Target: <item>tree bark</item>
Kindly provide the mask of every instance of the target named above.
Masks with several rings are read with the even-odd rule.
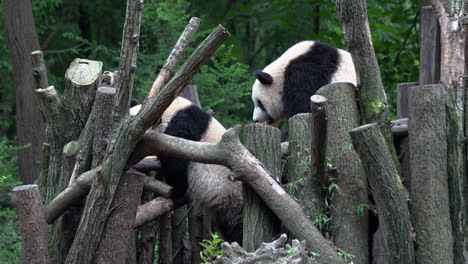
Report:
[[[47,223],[45,222],[44,211],[38,186],[36,185],[24,185],[13,188],[12,200],[17,212],[22,241],[22,259],[23,263],[40,264],[44,264],[51,263],[48,240],[47,229]]]
[[[159,229],[159,220],[154,220],[149,222],[142,226],[138,229],[139,233],[139,238],[137,242],[137,264],[153,264],[154,262],[155,249],[156,241],[158,237]],[[142,195],[142,203],[148,202],[154,198],[154,194],[145,190]],[[134,228],[137,220],[137,215],[135,218]]]
[[[16,97],[16,124],[17,146],[27,146],[18,150],[18,166],[20,179],[26,184],[33,183],[38,177],[40,173],[41,155],[42,144],[45,139],[45,126],[41,114],[38,101],[33,91],[36,86],[33,75],[27,73],[32,72],[32,61],[30,55],[31,52],[39,49],[39,42],[34,22],[34,18],[32,12],[31,2],[27,0],[14,1],[10,0],[2,1],[3,15],[13,71],[13,79]]]
[[[466,147],[464,125],[464,109],[466,78],[462,78],[457,84],[457,88],[448,90],[447,99],[447,115],[448,137],[447,144],[448,158],[447,162],[449,195],[452,230],[454,241],[454,263],[465,263],[465,256],[468,256],[468,252],[466,246],[468,241],[466,240],[464,228],[466,225],[466,199],[468,196],[468,190],[466,174]]]
[[[379,66],[376,57],[371,37],[370,27],[368,22],[367,9],[367,0],[336,0],[338,16],[343,27],[344,31],[344,38],[348,48],[352,56],[356,71],[358,76],[359,90],[360,107],[363,123],[368,123],[377,122],[381,127],[383,136],[384,136],[396,167],[400,170],[398,161],[393,143],[393,139],[390,128],[390,114],[384,87],[382,81]]]
[[[385,140],[381,134],[377,124],[374,123],[353,129],[350,133],[352,141],[358,152],[368,176],[372,193],[376,203],[379,220],[379,230],[386,241],[387,247],[383,253],[386,255],[380,259],[386,262],[406,264],[414,263],[414,254],[413,243],[411,235],[411,224],[408,206],[402,183],[397,171],[391,159],[391,155],[387,149]],[[374,256],[377,258],[381,256]]]
[[[445,84],[448,88],[456,88],[456,82],[463,77],[465,66],[464,49],[465,31],[460,28],[462,18],[464,10],[462,5],[458,6],[452,5],[454,3],[458,4],[459,1],[435,0],[430,0],[435,13],[440,25],[441,60],[440,79],[441,83]]]
[[[280,231],[280,226],[279,221],[272,211],[270,210],[260,198],[247,184],[243,184],[242,188],[244,201],[243,216],[243,236],[242,246],[249,252],[254,251],[264,242],[272,240]],[[281,164],[280,139],[281,133],[279,129],[274,127],[268,126],[261,124],[249,124],[244,127],[244,145],[265,167],[272,175],[276,179],[281,179]]]
[[[139,206],[137,211],[134,223],[135,228],[155,219],[155,218],[160,216],[174,209],[175,205],[172,200],[167,199],[160,197],[154,199],[143,204]]]
[[[172,215],[171,220],[172,230],[171,234],[172,238],[172,249],[173,247],[172,262],[174,264],[184,264],[184,253],[187,253],[184,249],[184,244],[183,242],[186,238],[185,233],[186,235],[186,217],[188,213],[187,207],[188,206],[184,205],[172,211]]]
[[[131,241],[134,222],[138,204],[142,193],[142,189],[145,178],[142,174],[139,173],[131,175],[131,172],[127,172],[118,188],[112,205],[113,207],[108,216],[107,215],[106,225],[95,257],[92,263],[107,263],[126,264],[129,251],[129,243],[134,243]]]
[[[440,30],[438,22],[432,7],[427,5],[422,5],[420,8],[421,17],[420,28],[420,52],[419,83],[422,85],[439,83],[440,78],[440,71],[441,67],[440,60]]]
[[[443,85],[428,85],[409,88],[409,134],[411,157],[411,180],[412,210],[412,220],[416,235],[416,248],[415,255],[417,263],[453,263],[453,244],[452,229],[450,219],[447,166],[447,144],[446,113],[445,108],[447,91]]]
[[[172,230],[171,223],[171,219],[172,217],[171,212],[169,212],[165,214],[160,218],[160,229],[159,252],[159,264],[172,264],[172,243],[171,234]]]
[[[353,85],[346,83],[338,83],[325,86],[320,89],[317,94],[323,96],[329,100],[326,106],[328,126],[328,142],[327,151],[329,161],[336,171],[335,181],[340,190],[335,190],[333,198],[331,202],[331,215],[333,220],[332,239],[337,246],[347,252],[355,256],[353,263],[369,263],[368,238],[368,211],[366,205],[369,205],[367,186],[367,176],[357,153],[353,148],[349,131],[359,126],[359,116],[355,97],[356,89]]]

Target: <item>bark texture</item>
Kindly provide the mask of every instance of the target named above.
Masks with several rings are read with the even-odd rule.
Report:
[[[37,179],[40,173],[41,155],[42,144],[45,139],[45,126],[41,114],[38,101],[34,93],[36,86],[35,81],[32,74],[27,74],[32,72],[32,61],[30,55],[31,52],[39,49],[39,42],[34,22],[34,18],[32,12],[31,2],[27,0],[16,1],[10,0],[6,0],[1,3],[3,10],[3,20],[5,24],[6,33],[12,66],[13,66],[13,79],[16,97],[16,124],[17,146],[27,146],[18,150],[18,159],[19,175],[24,184],[32,183]],[[48,86],[44,86],[40,88],[45,88]]]
[[[280,231],[280,226],[279,221],[272,211],[268,208],[258,195],[247,185],[243,184],[244,209],[243,210],[243,247],[248,251],[253,251],[260,246],[263,242],[272,240]],[[274,179],[281,179],[281,154],[280,149],[281,145],[280,138],[282,132],[277,128],[261,124],[249,124],[244,127],[244,144],[249,151],[260,161],[271,174]]]
[[[411,157],[412,222],[416,233],[416,250],[415,255],[417,263],[453,263],[453,244],[452,229],[450,219],[447,166],[447,143],[446,114],[445,107],[447,91],[443,85],[428,85],[409,88],[409,133]]]
[[[364,171],[358,155],[353,148],[349,131],[359,126],[359,115],[355,98],[356,89],[353,85],[346,83],[329,84],[321,88],[317,93],[329,99],[326,107],[328,122],[328,144],[327,149],[329,161],[335,170],[335,180],[340,190],[334,190],[331,214],[333,220],[332,239],[337,246],[345,251],[350,253],[355,256],[354,263],[369,263],[368,238],[368,211],[365,205],[369,204],[367,188],[367,176]]]
[[[113,209],[107,217],[106,226],[103,232],[102,239],[93,262],[94,263],[107,263],[126,264],[126,261],[129,255],[129,243],[134,243],[133,230],[133,226],[138,204],[142,193],[142,189],[145,178],[144,175],[138,174],[131,175],[131,172],[127,172],[118,188],[112,205]]]
[[[44,211],[38,186],[36,185],[24,185],[13,188],[12,201],[17,213],[22,240],[22,259],[23,263],[40,264],[46,264],[51,263],[48,240],[47,229],[47,223],[45,222]]]
[[[403,264],[414,263],[414,254],[413,243],[411,235],[411,224],[409,212],[403,185],[396,169],[391,159],[391,155],[388,150],[384,139],[377,124],[373,123],[352,130],[350,133],[352,141],[358,152],[368,176],[372,193],[376,203],[379,221],[379,231],[386,241],[386,249],[379,249],[385,256],[379,256],[374,254],[374,258],[383,260],[375,263],[399,263]]]
[[[466,174],[466,146],[464,126],[464,110],[466,78],[462,78],[457,84],[457,88],[448,90],[447,99],[447,114],[448,138],[447,142],[448,152],[448,158],[447,162],[448,176],[449,195],[452,229],[454,244],[454,263],[465,263],[468,256],[468,252],[465,246],[467,242],[465,235],[464,228],[466,225],[466,199],[468,196],[468,190]]]

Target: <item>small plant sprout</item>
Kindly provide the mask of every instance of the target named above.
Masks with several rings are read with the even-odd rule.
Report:
[[[203,248],[204,249],[200,252],[200,256],[203,262],[203,264],[213,263],[217,256],[223,256],[225,253],[225,251],[221,250],[220,246],[223,241],[223,239],[221,239],[217,233],[212,233],[211,236],[212,236],[212,240],[203,240],[203,241],[199,243]]]

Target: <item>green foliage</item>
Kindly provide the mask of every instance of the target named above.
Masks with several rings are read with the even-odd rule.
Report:
[[[209,64],[203,66],[199,74],[194,77],[193,83],[197,85],[201,103],[203,107],[214,109],[215,117],[227,127],[240,123],[246,123],[250,121],[250,115],[252,107],[250,96],[252,83],[254,79],[248,71],[248,66],[239,62],[232,54],[233,46],[229,46],[223,45],[210,60]]]
[[[366,209],[367,210],[371,211],[375,213],[376,213],[376,209],[375,205],[369,204],[358,204],[356,207],[356,212],[358,216],[363,216]]]
[[[13,264],[20,263],[21,245],[21,238],[19,234],[18,220],[16,214],[13,209],[8,208],[0,209],[0,263],[8,264],[9,263]]]
[[[320,255],[321,254],[311,251],[309,251],[309,254],[313,257],[319,257]]]
[[[324,232],[328,230],[330,226],[332,218],[332,217],[329,216],[329,208],[322,210],[314,216],[313,222],[316,227],[321,231]]]
[[[204,263],[208,264],[209,263],[213,263],[213,261],[215,261],[217,256],[223,256],[225,252],[225,251],[221,250],[220,246],[223,241],[219,236],[217,233],[212,233],[212,240],[203,240],[203,241],[199,243],[203,248],[203,249],[200,253],[201,258],[203,262]]]

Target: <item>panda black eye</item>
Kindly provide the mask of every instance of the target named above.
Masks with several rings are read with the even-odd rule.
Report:
[[[266,112],[266,110],[264,106],[260,100],[257,101],[258,106],[261,110]]]

